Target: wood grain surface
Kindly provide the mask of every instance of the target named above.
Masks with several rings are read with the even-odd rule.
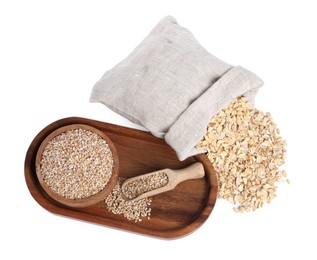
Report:
[[[202,225],[210,215],[215,205],[217,196],[217,179],[216,174],[208,158],[203,154],[197,155],[189,158],[183,161],[179,161],[174,151],[166,144],[164,140],[157,138],[147,132],[84,118],[74,117],[62,119],[52,123],[46,127],[34,138],[26,154],[24,171],[26,183],[29,190],[34,199],[44,208],[53,213],[110,227],[160,238],[178,238],[190,234]],[[105,133],[111,140],[114,144],[118,153],[120,167],[119,172],[119,177],[131,177],[158,170],[165,168],[176,169],[180,169],[188,166],[196,162],[200,162],[204,165],[205,173],[205,177],[200,179],[190,180],[181,183],[172,190],[153,197],[151,206],[152,210],[150,219],[144,219],[140,222],[130,221],[120,215],[115,215],[107,210],[101,201],[98,205],[80,208],[71,208],[51,199],[42,188],[36,176],[35,163],[37,152],[42,142],[50,133],[59,128],[72,124],[86,124],[94,127]]]

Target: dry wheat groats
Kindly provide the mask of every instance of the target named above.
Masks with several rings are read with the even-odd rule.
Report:
[[[78,128],[80,129],[74,129],[61,133],[49,141],[43,151],[40,163],[40,171],[45,182],[52,191],[68,199],[80,199],[89,197],[104,189],[111,177],[113,172],[114,162],[112,152],[107,142],[99,135],[91,131]]]
[[[143,176],[136,180],[129,182],[122,191],[125,196],[130,199],[133,199],[139,196],[144,193],[163,187],[167,185],[168,183],[168,178],[167,174],[162,171],[161,172],[157,172],[146,176]]]
[[[121,186],[125,178],[119,177],[118,181],[116,185],[110,193],[104,200],[105,205],[108,210],[114,214],[120,214],[129,220],[132,220],[136,222],[142,221],[142,218],[149,218],[151,214],[151,210],[150,206],[152,201],[151,198],[144,198],[139,200],[133,201],[127,201],[124,197],[122,193]]]
[[[276,183],[285,181],[289,182],[286,178],[286,172],[278,168],[283,165],[286,154],[286,142],[281,138],[279,130],[273,120],[269,113],[264,113],[252,107],[246,98],[241,97],[232,101],[229,105],[210,121],[204,138],[198,143],[197,147],[207,150],[207,154],[217,173],[219,189],[218,197],[226,199],[235,205],[234,211],[241,212],[255,210],[263,206],[265,202],[270,203],[276,195]]]

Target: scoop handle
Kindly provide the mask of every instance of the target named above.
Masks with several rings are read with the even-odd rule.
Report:
[[[205,173],[204,168],[202,163],[198,162],[197,162],[183,169],[177,170],[172,170],[176,173],[175,176],[175,182],[176,186],[177,184],[187,180],[194,179],[196,179],[204,177]]]

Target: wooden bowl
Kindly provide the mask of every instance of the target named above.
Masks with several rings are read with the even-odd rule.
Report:
[[[36,174],[38,179],[41,186],[47,194],[54,200],[67,206],[78,208],[91,206],[99,203],[102,199],[106,198],[117,182],[119,175],[119,161],[117,152],[115,147],[113,143],[106,134],[99,130],[91,126],[83,124],[72,124],[57,129],[47,136],[41,144],[37,152],[36,159]],[[82,129],[87,130],[96,134],[106,141],[109,146],[112,153],[114,166],[112,174],[106,186],[102,190],[95,194],[88,197],[77,199],[73,199],[67,198],[63,196],[52,190],[44,180],[41,171],[41,160],[43,152],[49,142],[55,137],[59,135],[64,132],[76,129]]]

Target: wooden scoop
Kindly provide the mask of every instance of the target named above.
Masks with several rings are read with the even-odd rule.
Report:
[[[203,164],[199,162],[193,164],[186,168],[178,170],[164,169],[134,177],[128,179],[123,182],[121,189],[123,196],[127,201],[134,201],[159,194],[173,189],[180,183],[187,180],[194,179],[202,178],[205,174]],[[157,188],[151,189],[145,189],[145,191],[140,193],[138,186],[142,186],[144,184],[144,180],[152,176],[153,178],[155,174],[162,174],[167,176],[167,180],[165,179],[165,183]],[[135,196],[128,195],[129,185],[133,185],[138,191]]]

